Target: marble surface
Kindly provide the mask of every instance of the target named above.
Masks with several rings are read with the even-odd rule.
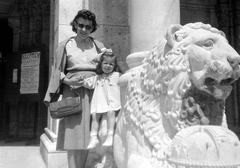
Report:
[[[239,78],[240,74],[240,57],[236,51],[229,45],[223,33],[210,25],[198,22],[185,25],[171,24],[166,32],[166,36],[149,52],[140,52],[131,54],[126,58],[131,68],[125,74],[121,76],[119,83],[126,94],[122,95],[123,102],[123,106],[117,119],[117,125],[114,140],[114,157],[118,168],[154,168],[161,167],[165,168],[178,167],[182,168],[191,166],[194,167],[240,167],[240,144],[237,136],[231,131],[227,127],[225,111],[225,100],[231,92],[232,88],[231,84]]]

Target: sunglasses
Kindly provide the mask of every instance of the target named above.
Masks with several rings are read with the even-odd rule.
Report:
[[[88,25],[80,24],[82,23],[77,23],[78,27],[81,29],[83,29],[85,27],[86,30],[91,30],[92,28],[92,26]]]

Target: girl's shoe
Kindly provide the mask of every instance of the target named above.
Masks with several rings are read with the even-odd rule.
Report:
[[[112,146],[113,144],[113,135],[108,135],[106,140],[105,141],[102,145],[105,146]]]
[[[96,147],[99,143],[99,141],[97,137],[98,136],[92,136],[90,140],[89,145],[88,144],[87,149],[92,149]]]

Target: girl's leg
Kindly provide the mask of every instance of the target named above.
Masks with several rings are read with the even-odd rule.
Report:
[[[93,113],[92,116],[91,131],[90,137],[90,141],[88,146],[87,149],[91,149],[96,147],[98,145],[99,141],[97,137],[99,126],[99,119],[101,116],[101,114],[95,113]]]
[[[114,129],[116,119],[115,116],[115,111],[109,111],[108,113],[107,111],[108,125],[108,131],[112,131],[113,133]]]
[[[68,163],[68,167],[71,168],[85,168],[85,166],[88,154],[88,150],[69,150],[67,151]]]
[[[113,141],[113,137],[115,122],[116,118],[115,120],[115,112],[113,111],[109,111],[108,113],[107,111],[108,123],[108,133],[107,138],[103,144],[103,146],[112,146]]]
[[[92,116],[91,130],[91,134],[92,132],[97,133],[98,133],[99,125],[99,120],[102,114],[97,113],[93,113]]]

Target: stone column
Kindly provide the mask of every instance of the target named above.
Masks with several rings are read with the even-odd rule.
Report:
[[[139,0],[130,0],[129,3],[129,15],[130,33],[130,37],[131,53],[140,51],[151,50],[153,47],[164,35],[168,26],[171,24],[180,24],[180,7],[179,0],[153,0],[149,1]]]
[[[52,66],[55,53],[59,43],[67,38],[75,35],[71,28],[70,23],[76,14],[78,10],[85,8],[85,1],[89,0],[71,0],[71,3],[69,3],[69,0],[59,0],[57,1],[51,1],[50,12],[51,10],[50,23],[50,43],[49,50],[50,54],[49,59],[49,77],[51,76]],[[48,125],[45,129],[45,133],[40,137],[40,152],[42,156],[47,168],[58,168],[67,167],[67,157],[66,152],[56,151],[56,147],[57,135],[58,125],[59,121],[51,118],[48,113]]]
[[[240,2],[238,1],[233,1],[233,18],[234,32],[233,36],[234,40],[234,47],[238,53],[239,55],[240,53],[240,19]],[[240,136],[239,124],[240,122],[239,112],[240,106],[239,108],[240,101],[239,94],[240,96],[240,92],[239,85],[240,87],[240,82],[239,80],[235,82],[234,83],[234,90],[232,92],[234,95],[235,103],[234,101],[235,110],[234,119],[235,119],[234,123],[234,127],[239,129],[236,129],[236,132],[234,129],[233,131]]]
[[[138,67],[142,64],[142,61],[153,47],[154,47],[161,38],[164,38],[167,28],[172,24],[180,24],[180,5],[179,0],[153,0],[149,1],[137,0],[131,0],[129,3],[129,9],[130,39],[130,48],[131,54],[127,56],[126,60],[129,70],[123,75],[121,77],[119,81],[119,85],[121,88],[121,96],[122,106],[124,105],[125,99],[125,90],[128,83],[128,79],[132,78],[133,71],[138,71]]]

